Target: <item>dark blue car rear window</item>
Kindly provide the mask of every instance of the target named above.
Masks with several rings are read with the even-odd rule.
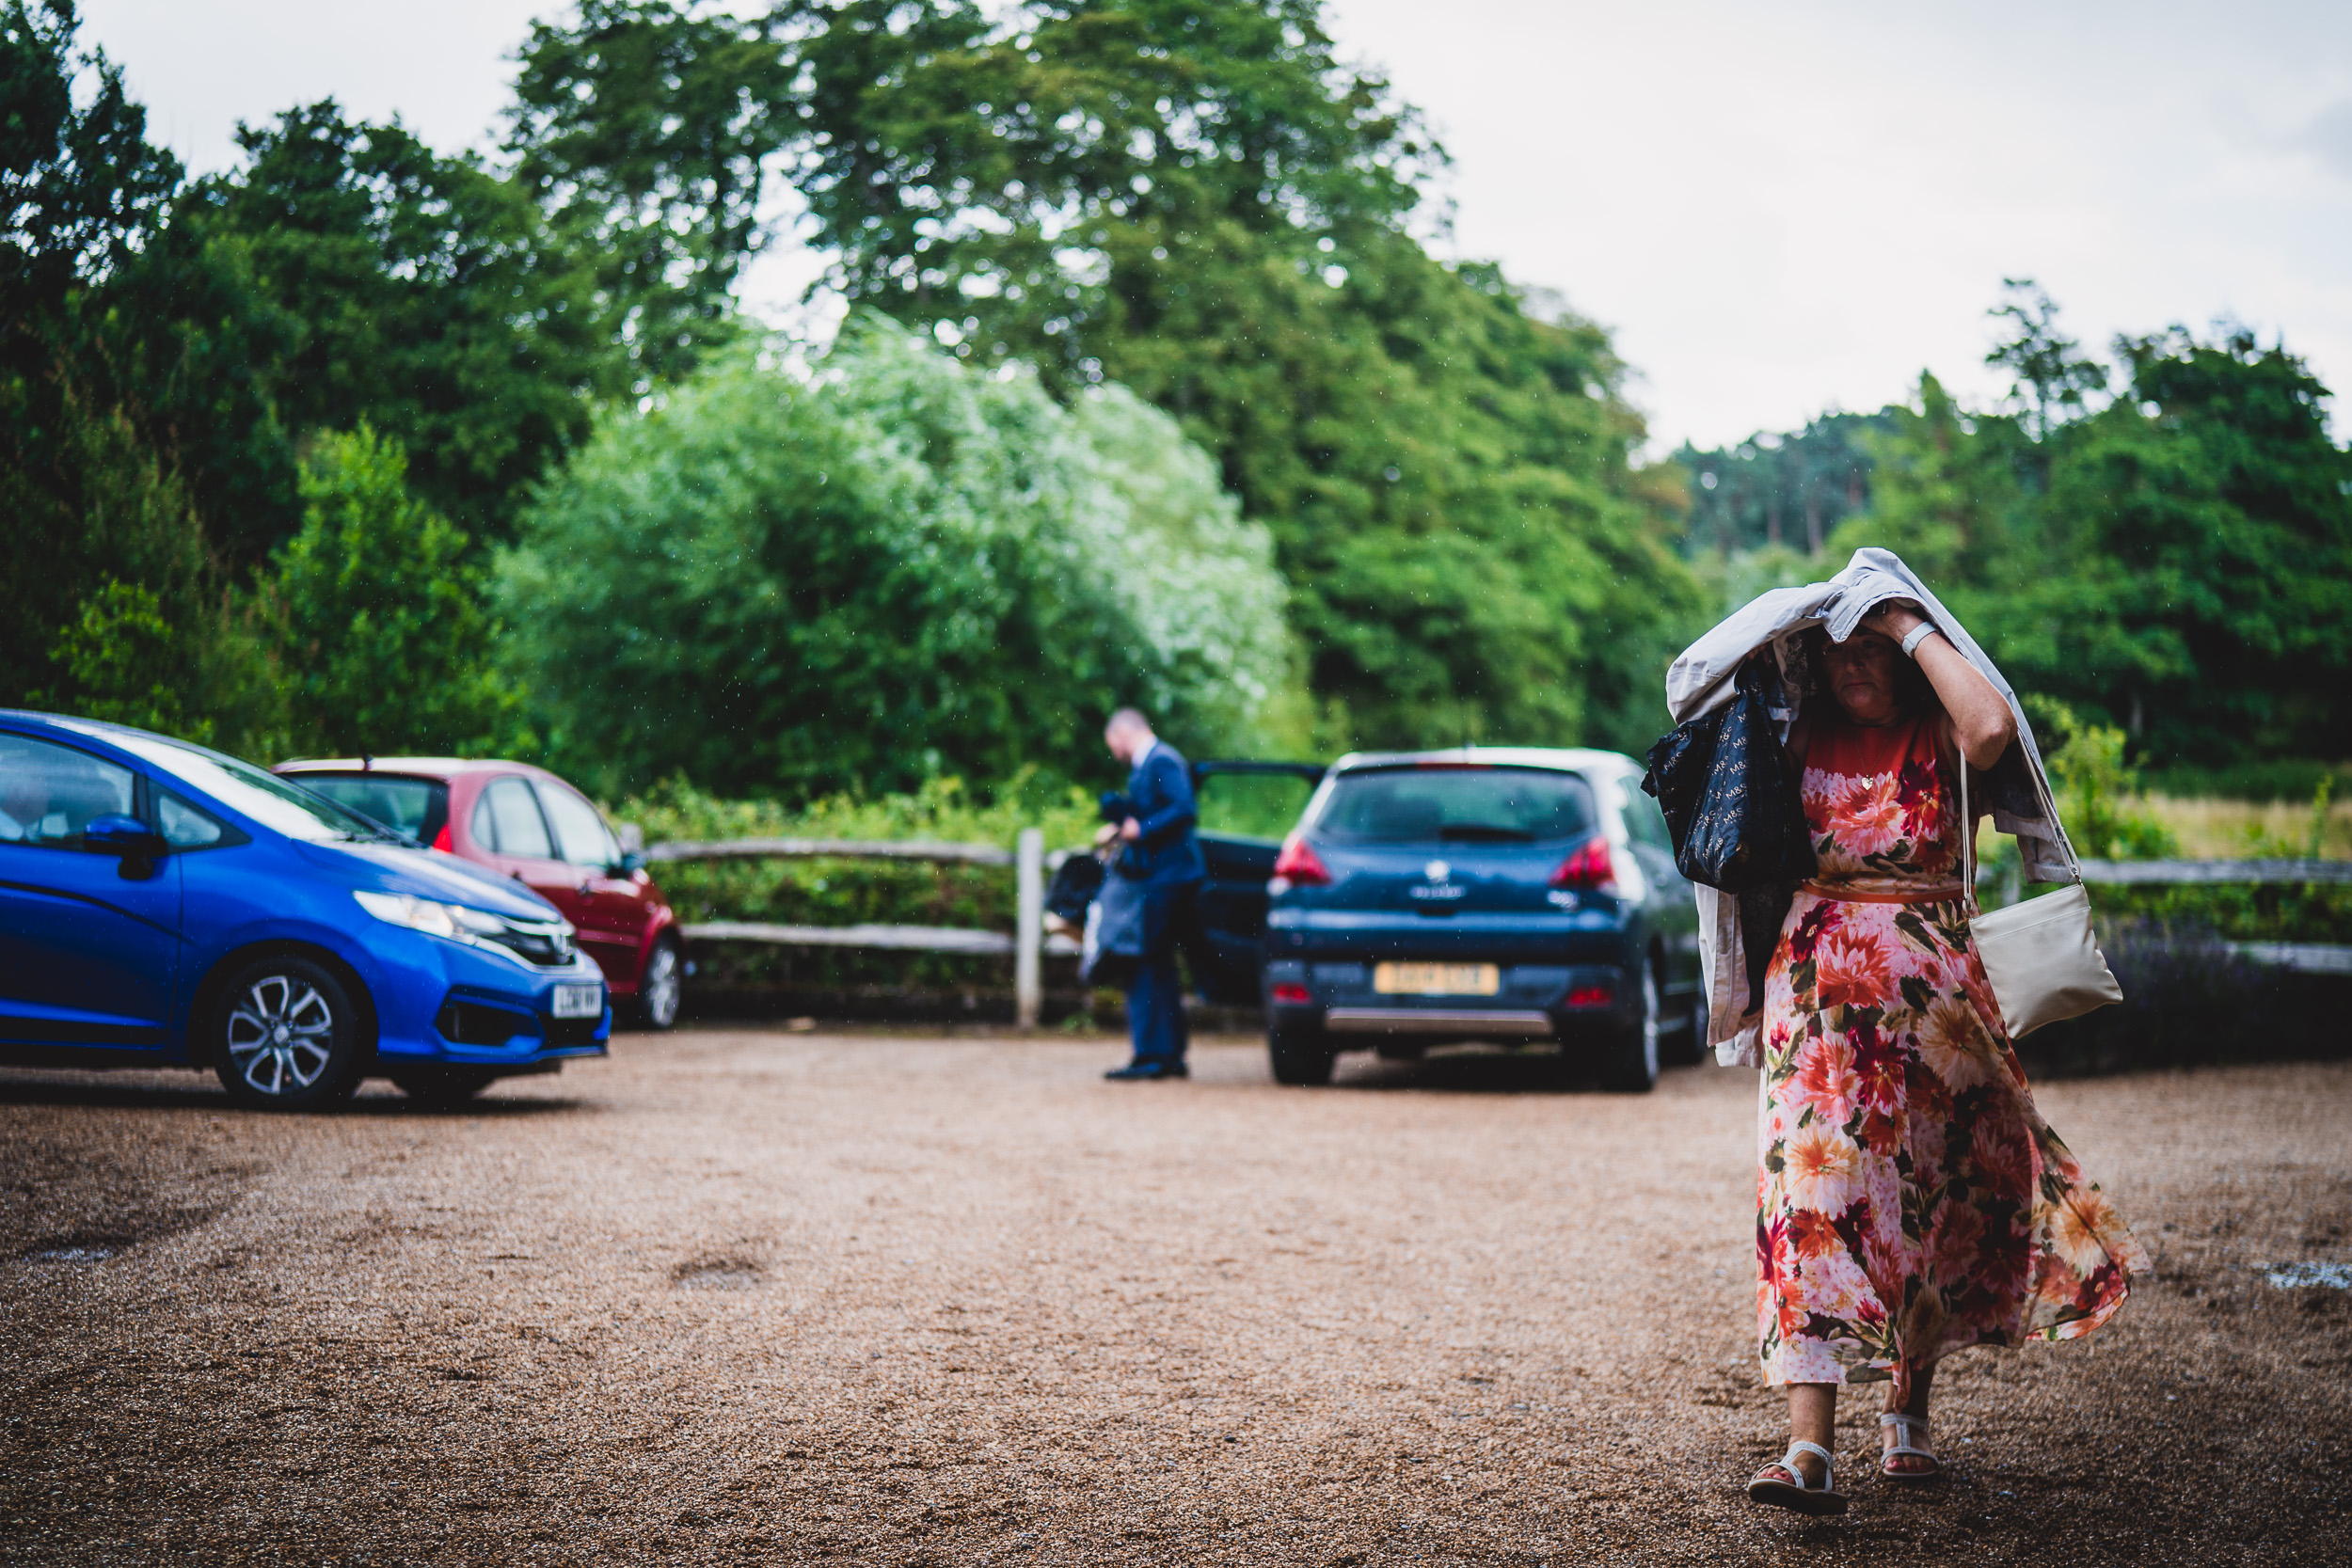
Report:
[[[1313,828],[1318,835],[1352,843],[1537,842],[1587,836],[1594,831],[1595,808],[1589,785],[1578,775],[1536,768],[1444,767],[1369,770],[1340,775]]]

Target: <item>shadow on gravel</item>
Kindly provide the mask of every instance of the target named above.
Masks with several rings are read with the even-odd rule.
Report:
[[[358,1097],[330,1110],[309,1112],[249,1111],[233,1103],[210,1077],[192,1077],[184,1084],[158,1084],[151,1081],[111,1082],[87,1076],[40,1076],[0,1074],[0,1105],[68,1105],[123,1110],[179,1111],[194,1110],[285,1118],[350,1117],[447,1119],[461,1117],[509,1119],[583,1109],[585,1101],[548,1094],[493,1095],[449,1107],[424,1105],[395,1090],[365,1085]]]
[[[1405,1090],[1477,1095],[1534,1094],[1604,1095],[1584,1062],[1551,1050],[1516,1051],[1471,1047],[1441,1047],[1419,1061],[1387,1060],[1369,1053],[1349,1053],[1339,1059],[1332,1087],[1344,1090]]]

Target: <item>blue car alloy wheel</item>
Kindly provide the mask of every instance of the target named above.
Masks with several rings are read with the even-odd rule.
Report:
[[[457,1102],[501,1077],[556,1071],[565,1060],[605,1054],[612,1013],[602,974],[554,906],[521,885],[406,838],[291,781],[208,749],[114,724],[0,710],[0,1066],[211,1069],[239,1104],[290,1110],[326,1108],[347,1099],[366,1077],[386,1077],[426,1103]]]
[[[347,1098],[360,1083],[360,1052],[353,1005],[341,982],[320,963],[288,954],[247,965],[225,988],[213,1053],[217,1075],[233,1099],[248,1104],[303,1108]]]

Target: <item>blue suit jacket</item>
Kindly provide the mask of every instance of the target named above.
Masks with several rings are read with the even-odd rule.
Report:
[[[1196,839],[1197,805],[1184,758],[1161,740],[1131,773],[1127,791],[1141,836],[1128,847],[1125,857],[1143,871],[1142,880],[1152,888],[1204,880],[1207,869]]]

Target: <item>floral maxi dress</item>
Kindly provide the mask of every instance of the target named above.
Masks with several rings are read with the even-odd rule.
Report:
[[[1907,1398],[1910,1370],[1968,1345],[2078,1338],[2114,1315],[2147,1259],[2106,1199],[2036,1110],[1974,946],[1961,887],[1961,827],[1928,717],[1859,727],[1832,705],[1810,736],[1802,797],[1820,863],[1817,878],[1798,892],[1766,974],[1758,1221],[1760,1355],[1770,1384],[1895,1381]]]

